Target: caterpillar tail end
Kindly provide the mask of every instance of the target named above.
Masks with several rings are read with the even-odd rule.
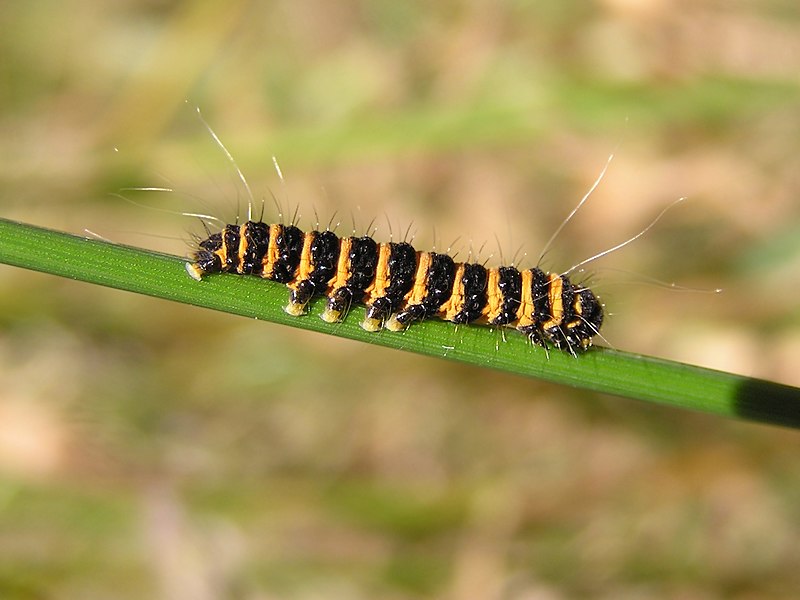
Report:
[[[185,268],[189,276],[198,281],[202,281],[202,276],[206,273],[197,263],[185,262]]]

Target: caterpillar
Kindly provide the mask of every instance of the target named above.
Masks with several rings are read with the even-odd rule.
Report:
[[[473,323],[517,329],[534,343],[546,349],[548,344],[574,355],[589,348],[603,323],[603,306],[590,288],[572,283],[566,274],[548,273],[537,267],[521,270],[513,266],[487,267],[475,262],[458,262],[446,253],[418,251],[408,242],[377,242],[370,236],[339,237],[330,230],[304,232],[294,225],[270,224],[260,221],[249,220],[241,225],[229,224],[201,241],[186,264],[187,273],[196,280],[215,273],[234,273],[259,276],[289,286],[289,300],[284,311],[295,316],[303,316],[312,297],[325,296],[328,300],[320,317],[330,323],[341,321],[352,304],[365,305],[366,315],[360,326],[373,333],[380,330],[401,331],[414,322],[429,318],[438,318],[458,325]]]
[[[370,235],[339,237],[331,230],[302,232],[296,225],[270,224],[252,219],[253,194],[247,181],[230,152],[196,108],[198,117],[235,170],[250,200],[248,219],[244,224],[225,224],[217,234],[208,232],[185,265],[187,273],[195,280],[217,273],[233,273],[256,276],[288,285],[289,301],[284,310],[293,317],[305,314],[312,298],[325,295],[328,300],[320,318],[329,323],[341,322],[352,304],[365,305],[366,315],[360,326],[367,331],[401,331],[413,323],[428,318],[438,318],[458,325],[474,323],[518,329],[532,342],[548,351],[548,343],[575,356],[588,349],[603,324],[604,310],[597,296],[586,286],[573,284],[567,275],[585,264],[628,245],[652,227],[661,215],[643,231],[626,241],[581,262],[562,274],[546,272],[537,267],[521,270],[512,265],[490,268],[474,262],[458,262],[446,253],[417,251],[409,242],[376,242]],[[589,190],[552,236],[542,252],[540,259],[563,228],[584,204],[601,181],[612,159],[613,154]],[[274,165],[281,182],[284,178],[274,156]],[[185,213],[205,221],[209,216]]]

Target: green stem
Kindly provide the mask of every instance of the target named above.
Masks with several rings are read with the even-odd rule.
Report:
[[[500,344],[500,333],[485,327],[459,327],[454,334],[452,324],[432,320],[417,324],[402,333],[367,333],[358,326],[364,309],[356,307],[342,324],[329,325],[314,316],[320,309],[320,302],[312,303],[309,316],[291,317],[281,310],[287,299],[286,287],[256,278],[231,275],[210,276],[198,283],[187,275],[181,258],[84,238],[0,219],[0,262],[92,283],[376,344],[569,385],[576,387],[716,414],[800,428],[800,389],[775,383],[664,360],[596,347],[577,358],[556,350],[547,353],[531,344],[522,336],[510,332]]]

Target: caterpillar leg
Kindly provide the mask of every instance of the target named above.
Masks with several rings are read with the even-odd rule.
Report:
[[[197,263],[185,262],[185,268],[190,277],[200,282],[205,272]]]
[[[304,280],[290,286],[290,296],[289,303],[284,307],[284,311],[288,314],[294,316],[300,316],[306,313],[307,306],[314,294],[316,286],[309,280]]]
[[[421,304],[417,304],[406,307],[401,311],[390,316],[385,324],[385,328],[394,332],[399,332],[405,330],[411,323],[424,319],[427,313],[425,306]]]
[[[353,299],[353,291],[346,287],[335,289],[328,297],[328,301],[326,307],[321,315],[322,320],[328,323],[336,323],[341,321],[348,311]]]
[[[366,311],[366,315],[360,326],[368,332],[376,332],[381,330],[390,317],[392,309],[391,301],[386,296],[375,300],[372,304],[367,306]]]

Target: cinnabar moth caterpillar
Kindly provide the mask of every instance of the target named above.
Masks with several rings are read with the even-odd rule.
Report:
[[[361,325],[365,330],[374,332],[384,328],[398,332],[415,321],[434,317],[457,324],[475,323],[515,328],[546,349],[548,343],[573,355],[588,348],[603,323],[603,306],[589,288],[572,283],[566,275],[545,272],[537,267],[520,271],[514,266],[488,268],[473,262],[459,263],[447,254],[417,251],[407,242],[378,243],[370,236],[340,238],[330,231],[302,231],[293,225],[270,224],[250,220],[242,225],[230,224],[202,241],[186,266],[188,274],[198,281],[205,275],[223,272],[254,275],[288,285],[291,299],[285,309],[291,315],[302,315],[312,297],[326,295],[328,303],[321,316],[327,322],[334,323],[343,319],[352,303],[366,306],[366,316]]]

